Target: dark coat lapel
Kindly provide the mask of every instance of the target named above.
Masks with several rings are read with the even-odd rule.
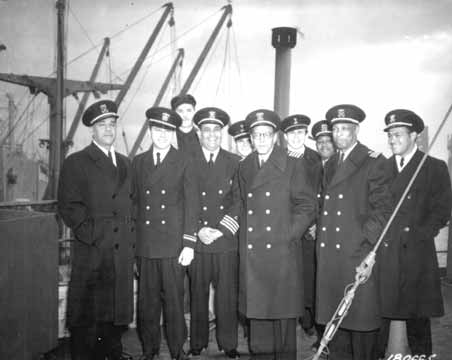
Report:
[[[336,170],[328,187],[332,187],[340,183],[355,173],[360,167],[362,163],[366,160],[369,155],[369,149],[363,145],[358,142],[354,149],[353,149],[344,162],[340,167],[337,167],[338,155],[337,153],[331,160],[335,161],[336,165]]]
[[[286,168],[288,156],[284,150],[280,146],[275,145],[270,156],[261,169],[257,172],[251,185],[251,189],[253,189],[272,181],[276,178],[279,178]],[[256,166],[257,168],[257,159],[255,161]],[[257,155],[256,153],[256,159]]]
[[[108,184],[116,184],[117,180],[117,170],[111,162],[111,160],[92,142],[86,149],[89,156],[100,170],[101,174],[108,180]]]
[[[121,155],[116,152],[115,151],[116,156],[117,166],[118,171],[117,182],[116,191],[117,193],[124,183],[127,177],[128,168],[127,167],[126,161]]]
[[[391,157],[390,161],[392,162],[392,169],[394,177],[394,180],[391,187],[393,194],[402,194],[415,171],[423,156],[423,153],[418,150],[416,152],[408,163],[402,170],[399,174],[397,166],[395,156]],[[416,182],[412,185],[415,186]]]

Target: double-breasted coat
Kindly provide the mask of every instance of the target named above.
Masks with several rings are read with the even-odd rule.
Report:
[[[281,147],[275,146],[270,156],[260,170],[258,164],[258,154],[254,152],[240,162],[237,175],[238,197],[236,203],[220,222],[219,227],[223,232],[240,229],[239,240],[239,311],[249,318],[258,319],[298,318],[303,312],[302,259],[299,255],[297,243],[314,218],[316,210],[316,202],[314,192],[308,182],[307,175],[300,161],[289,157]]]
[[[391,197],[389,191],[390,178],[385,166],[386,160],[382,155],[372,152],[364,145],[357,143],[341,166],[337,168],[338,154],[334,155],[326,164],[325,168],[327,185],[323,193],[323,203],[317,228],[317,261],[316,316],[318,323],[325,324],[330,320],[344,295],[344,291],[347,285],[354,282],[356,268],[367,255],[378,238],[392,210]],[[370,277],[357,291],[350,310],[342,323],[343,328],[356,331],[368,331],[376,329],[380,326],[380,316],[378,302],[378,286],[374,271]]]
[[[452,203],[451,184],[446,162],[428,156],[401,206],[382,244],[377,258],[380,274],[382,316],[390,318],[401,319],[442,316],[444,312],[436,250],[434,238],[442,227],[450,220]],[[420,162],[425,153],[418,150],[399,174],[394,156],[388,160],[389,170],[393,177],[391,192],[395,204],[401,197]]]
[[[147,151],[136,156],[133,161],[134,187],[134,201],[136,205],[137,240],[137,256],[148,258],[173,258],[178,256],[184,246],[194,248],[196,243],[197,225],[199,206],[199,200],[197,184],[191,159],[185,154],[171,147],[165,158],[159,166],[155,166],[153,156],[153,146]]]
[[[220,148],[216,160],[211,168],[206,160],[202,151],[194,161],[200,201],[200,209],[198,223],[199,229],[206,226],[215,227],[233,203],[233,183],[239,164],[239,156],[238,156]],[[226,232],[223,236],[217,239],[212,243],[207,246],[200,241],[197,242],[195,250],[198,252],[215,253],[222,253],[230,251],[237,251],[238,247],[238,243],[237,236],[233,236],[230,232]]]
[[[131,180],[131,169],[129,159],[116,152],[117,168],[112,162],[94,143],[84,149],[69,156],[64,162],[59,180],[58,197],[58,212],[64,221],[73,231],[75,238],[72,248],[72,267],[68,293],[67,316],[67,326],[89,326],[98,321],[112,321],[117,325],[126,325],[132,321],[133,313],[133,263],[135,248],[135,226],[132,219]]]

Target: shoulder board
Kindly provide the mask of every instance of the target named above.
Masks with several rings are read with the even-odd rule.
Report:
[[[374,151],[370,150],[368,153],[369,157],[376,158],[382,154],[379,152]]]

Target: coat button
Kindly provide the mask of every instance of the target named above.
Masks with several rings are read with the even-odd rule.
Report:
[[[329,195],[325,195],[325,199],[327,200],[331,197]]]
[[[384,244],[385,247],[388,247],[388,243],[386,241]]]
[[[326,231],[326,227],[322,227],[322,231]]]
[[[319,192],[317,195],[317,198],[321,198],[321,194]]]
[[[224,208],[223,204],[222,206],[221,204],[219,208],[221,209],[219,210],[221,210],[225,209]]]
[[[113,194],[112,197],[112,199],[115,199],[116,198],[116,194]]]
[[[113,230],[115,233],[118,232],[119,228],[118,230],[118,227],[115,227]]]
[[[166,224],[166,222],[167,221],[163,220],[161,222],[162,225]]]
[[[207,211],[207,207],[205,205],[203,208],[204,211]]]
[[[248,198],[250,198],[254,195],[252,193],[248,193]]]
[[[206,192],[203,191],[201,194],[202,196],[206,196]]]
[[[269,249],[273,246],[270,244],[266,244],[266,248]]]
[[[253,214],[253,210],[248,210],[248,214],[251,215]]]
[[[337,232],[341,231],[340,230],[339,226],[338,228],[337,226],[335,230],[337,231],[335,232]]]
[[[150,190],[147,189],[146,192],[147,196],[148,195],[150,194]]]
[[[321,242],[323,243],[320,243],[320,247],[325,247],[325,243]]]
[[[165,195],[166,193],[165,189],[162,189],[161,192],[162,195]]]
[[[338,197],[340,199],[344,198],[343,197],[343,194],[339,194]]]
[[[119,245],[117,242],[115,245],[115,249],[118,250],[119,249]]]
[[[407,199],[411,199],[411,194],[408,194],[407,197]]]
[[[271,227],[269,226],[267,226],[266,229],[267,232],[271,231]]]
[[[266,209],[265,212],[267,215],[271,213],[270,209]]]
[[[324,211],[323,215],[326,215],[324,216],[328,215],[328,212],[327,211]]]
[[[252,244],[248,244],[248,249],[252,249],[253,247],[253,245]]]
[[[146,207],[146,210],[150,211],[148,210],[150,210],[150,206],[148,204]]]
[[[410,227],[406,226],[408,227],[406,227],[403,229],[405,232],[409,232],[410,231]]]
[[[249,232],[252,232],[253,230],[252,226],[251,228],[250,226],[248,229]]]
[[[145,224],[148,225],[150,224],[150,221],[148,220],[146,220]]]
[[[341,215],[341,211],[337,211],[337,215],[340,216]]]
[[[336,244],[336,248],[339,249],[340,249],[341,245],[340,247],[340,244]]]
[[[221,194],[219,195],[223,194],[223,190],[220,189],[218,192],[218,194]]]
[[[269,197],[271,195],[270,192],[266,192],[265,195],[267,197]]]
[[[207,225],[208,223],[208,221],[204,221],[204,225]]]
[[[166,205],[165,207],[165,204],[162,204],[161,207],[161,209],[165,209]]]

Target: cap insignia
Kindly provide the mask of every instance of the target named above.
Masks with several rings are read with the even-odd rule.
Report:
[[[106,104],[100,104],[100,109],[101,113],[108,113],[108,109]]]
[[[264,121],[264,113],[262,112],[257,112],[256,115],[256,120],[259,121]]]
[[[389,123],[392,123],[396,122],[396,114],[391,114],[390,116]]]
[[[340,118],[344,118],[346,117],[345,113],[345,109],[341,108],[339,109],[338,109],[337,113],[337,117]]]
[[[215,119],[216,117],[216,112],[214,111],[209,111],[209,118],[211,118]]]
[[[162,115],[162,121],[168,121],[170,116],[170,114],[165,112],[163,112]]]

